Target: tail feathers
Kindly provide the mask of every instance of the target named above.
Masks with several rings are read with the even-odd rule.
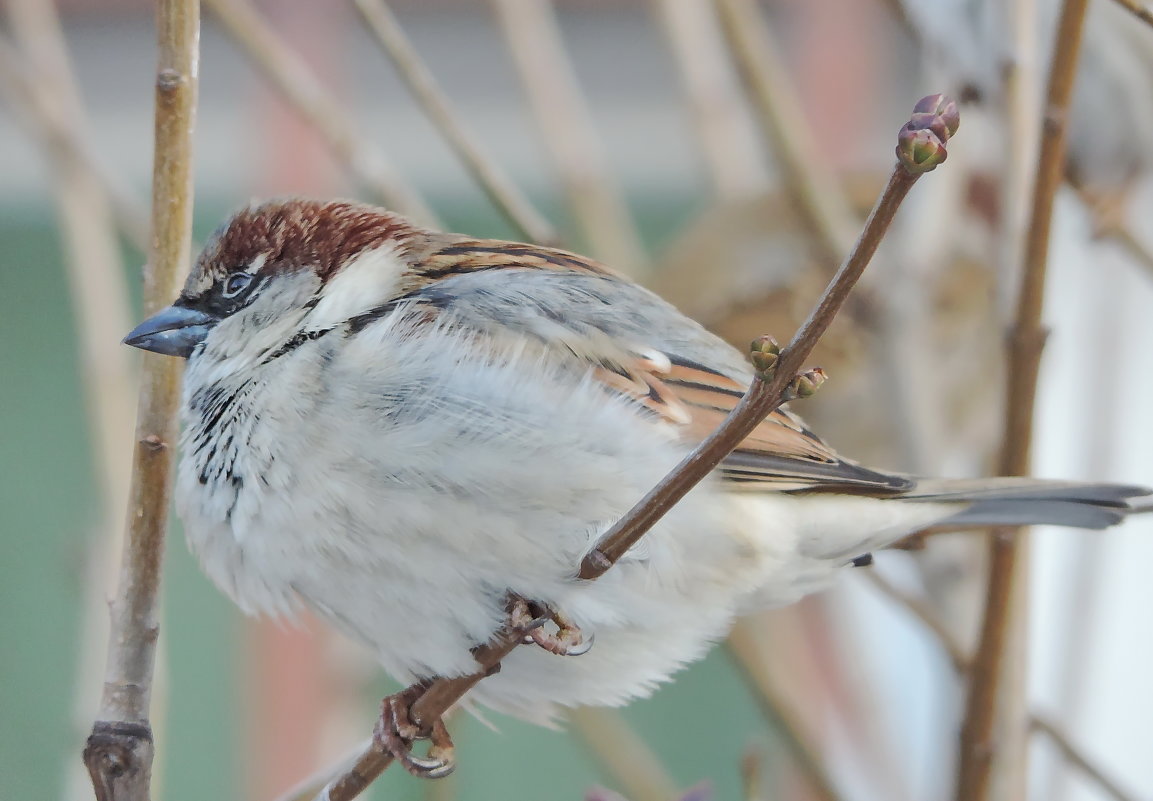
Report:
[[[1040,480],[1031,478],[996,478],[968,480],[921,480],[913,489],[902,495],[905,500],[925,502],[969,502],[969,506],[935,526],[949,528],[994,525],[1056,525],[1095,529],[1102,529],[1116,524],[1133,510],[1126,499],[1150,494],[1150,489],[1141,486]]]

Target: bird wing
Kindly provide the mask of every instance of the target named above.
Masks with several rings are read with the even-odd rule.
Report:
[[[683,440],[694,445],[714,431],[744,395],[753,374],[744,356],[652,293],[594,261],[566,252],[524,244],[453,239],[449,245],[428,255],[421,276],[413,278],[408,292],[389,305],[420,308],[431,319],[447,319],[500,341],[536,340],[559,359],[571,361],[590,373],[609,393],[629,399],[645,417],[676,427]],[[721,465],[721,473],[735,488],[766,491],[828,490],[888,494],[906,491],[914,483],[907,477],[872,471],[840,456],[787,409],[778,409],[768,416]]]

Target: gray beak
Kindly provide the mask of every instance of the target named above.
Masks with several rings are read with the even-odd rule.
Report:
[[[169,306],[141,323],[123,339],[124,344],[161,354],[187,358],[206,337],[212,328],[219,322],[218,318],[203,312],[179,306]]]

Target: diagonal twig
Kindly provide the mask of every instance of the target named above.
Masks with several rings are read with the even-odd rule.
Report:
[[[1063,730],[1047,718],[1035,714],[1030,721],[1033,729],[1049,738],[1062,754],[1065,759],[1074,765],[1116,801],[1137,801],[1137,797],[1124,790],[1112,779],[1103,773],[1100,768],[1086,758],[1081,750],[1075,746]]]
[[[1147,4],[1138,0],[1113,0],[1120,6],[1129,12],[1139,20],[1149,25],[1153,25],[1153,9]]]
[[[1078,61],[1087,0],[1064,0],[1050,70],[1036,177],[1015,321],[1010,335],[1004,448],[1000,467],[1003,475],[1024,475],[1028,472],[1032,443],[1034,403],[1045,332],[1042,313],[1051,220],[1056,193],[1064,173],[1067,118]],[[979,644],[973,664],[961,733],[956,801],[984,801],[989,795],[993,749],[992,737],[1003,670],[1003,660],[1019,569],[1019,543],[1012,528],[995,530],[991,535],[988,587]]]
[[[900,163],[894,169],[885,188],[865,223],[859,239],[810,314],[787,346],[780,350],[774,370],[769,373],[758,372],[749,390],[722,424],[605,534],[582,562],[579,576],[583,579],[597,578],[614,564],[674,505],[710,472],[770,414],[784,402],[786,390],[845,301],[878,247],[899,205],[920,175]],[[952,106],[951,113],[956,116],[956,107],[949,100],[934,101]],[[944,158],[943,141],[939,156]]]
[[[144,357],[129,503],[128,525],[118,590],[112,605],[108,660],[100,711],[84,750],[84,758],[99,801],[148,801],[154,745],[148,719],[158,622],[157,613],[161,565],[171,490],[171,472],[181,369],[180,361],[149,354]],[[195,0],[159,0],[156,13],[159,59],[157,76],[152,211],[152,246],[144,276],[145,312],[155,312],[176,294],[189,265],[192,216],[192,143],[197,91],[199,27],[199,3]]]
[[[422,224],[437,227],[437,217],[417,192],[407,184],[391,164],[358,129],[351,118],[323,85],[301,57],[280,38],[249,0],[205,0],[205,5],[242,50],[246,53],[294,109],[316,129],[356,182],[390,208],[413,218]]]
[[[557,246],[559,238],[555,229],[492,158],[485,154],[477,141],[466,128],[453,108],[449,99],[402,29],[393,12],[385,0],[355,0],[355,6],[378,42],[391,59],[406,85],[492,202],[528,241]]]

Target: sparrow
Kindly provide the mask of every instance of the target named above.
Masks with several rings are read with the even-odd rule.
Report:
[[[178,299],[128,334],[127,345],[186,359],[176,501],[189,544],[211,579],[246,612],[288,616],[304,606],[370,650],[390,675],[404,684],[477,672],[472,651],[508,621],[510,597],[560,626],[556,636],[534,638],[545,648],[519,647],[469,693],[472,702],[543,723],[565,706],[624,704],[704,655],[743,612],[787,604],[828,586],[845,567],[919,529],[1044,523],[1103,529],[1123,519],[1142,487],[1012,478],[935,481],[871,469],[841,456],[784,407],[767,418],[712,475],[676,506],[611,570],[594,582],[577,579],[578,566],[603,533],[723,420],[749,386],[754,370],[742,354],[644,288],[598,262],[558,249],[426,230],[387,210],[352,202],[293,199],[251,204],[226,221],[200,255]]]

